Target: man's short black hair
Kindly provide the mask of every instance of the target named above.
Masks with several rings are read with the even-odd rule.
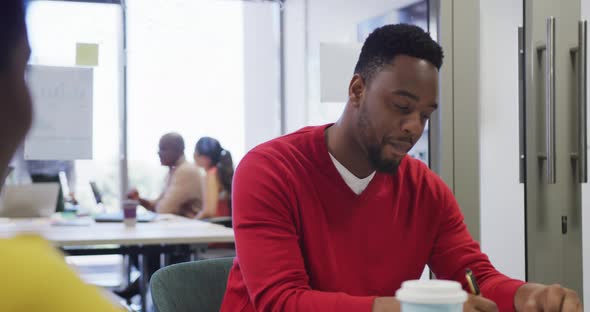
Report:
[[[0,0],[0,73],[6,70],[11,61],[13,50],[26,31],[25,22],[24,5],[22,0]]]
[[[364,80],[370,81],[376,73],[380,71],[384,66],[391,64],[395,56],[400,55],[406,55],[426,60],[432,64],[439,70],[443,60],[443,52],[441,46],[431,38],[429,34],[424,31],[420,27],[406,24],[396,24],[394,25],[388,25],[378,28],[370,34],[363,45],[362,50],[355,68],[355,74],[359,74]]]

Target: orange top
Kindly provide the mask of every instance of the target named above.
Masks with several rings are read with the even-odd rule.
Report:
[[[218,185],[218,195],[219,193],[218,201],[216,209],[215,217],[230,216],[231,214],[231,210],[229,206],[229,196],[228,192],[224,189],[222,184],[218,176],[218,171],[217,167],[211,167],[207,172],[207,174],[215,175],[217,177]]]

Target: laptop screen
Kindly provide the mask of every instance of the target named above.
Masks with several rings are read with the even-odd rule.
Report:
[[[92,182],[89,183],[94,197],[97,204],[101,204],[102,202],[102,195],[96,183],[92,181]]]

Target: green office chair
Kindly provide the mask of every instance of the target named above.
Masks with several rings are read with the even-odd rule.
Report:
[[[233,258],[221,258],[217,259],[206,260],[176,264],[158,270],[152,277],[150,281],[151,292],[154,304],[158,312],[217,312],[220,310],[222,301],[226,288],[228,275],[233,263]]]

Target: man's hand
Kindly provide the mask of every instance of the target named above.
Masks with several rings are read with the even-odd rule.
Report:
[[[515,307],[517,311],[524,312],[533,312],[537,311],[554,312],[582,312],[583,308],[580,300],[575,291],[563,287],[559,285],[545,285],[528,283],[522,286],[518,289],[515,298]]]
[[[138,190],[134,188],[135,189],[130,190],[127,194],[127,198],[131,200],[139,200],[140,198]]]
[[[71,191],[68,195],[68,197],[67,201],[74,205],[77,205],[78,203],[77,199],[76,198],[74,193],[72,192]]]
[[[469,295],[468,299],[465,303],[463,307],[463,311],[466,312],[478,311],[485,312],[498,312],[497,305],[492,301],[481,296]]]
[[[372,311],[373,312],[399,312],[401,311],[400,302],[394,297],[380,297],[375,299],[373,304]]]

